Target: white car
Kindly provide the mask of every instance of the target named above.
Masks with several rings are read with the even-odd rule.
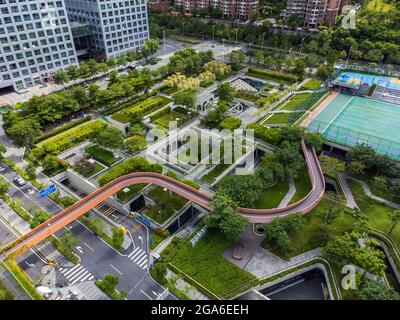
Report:
[[[0,167],[0,172],[2,172],[6,169],[4,167]]]
[[[20,176],[16,176],[13,180],[17,185],[22,186],[26,184],[26,181]]]

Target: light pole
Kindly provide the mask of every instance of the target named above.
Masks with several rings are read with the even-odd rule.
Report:
[[[166,53],[166,49],[165,36],[165,30],[163,30],[163,40],[164,54]]]
[[[212,28],[212,40],[214,43],[214,33],[215,25],[213,25]]]
[[[238,43],[238,34],[239,28],[236,28],[236,46]]]
[[[265,31],[262,35],[262,39],[261,48],[263,50],[264,41],[265,33],[266,33]]]
[[[300,51],[300,55],[302,52],[302,51],[304,40],[306,38],[303,37],[302,39]]]

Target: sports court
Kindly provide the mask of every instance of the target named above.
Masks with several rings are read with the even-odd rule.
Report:
[[[400,105],[341,93],[330,102],[310,123],[308,127],[311,131],[322,133],[327,140],[351,147],[363,143],[369,146],[381,154],[387,154],[396,159],[400,160]]]
[[[361,86],[370,86],[374,85],[382,87],[389,89],[400,90],[400,79],[392,77],[383,76],[368,74],[347,71],[340,74],[333,82],[333,84],[343,87],[354,88],[358,88]]]

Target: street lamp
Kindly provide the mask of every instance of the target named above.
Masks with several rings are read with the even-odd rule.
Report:
[[[262,35],[262,38],[261,49],[263,49],[264,40],[265,34],[266,33],[265,31]]]

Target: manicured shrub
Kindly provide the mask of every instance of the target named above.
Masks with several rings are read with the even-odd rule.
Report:
[[[272,80],[281,81],[289,83],[294,83],[298,81],[298,77],[293,75],[280,73],[264,69],[258,68],[249,68],[249,75],[252,75],[258,77]]]
[[[137,158],[132,158],[112,167],[112,169],[103,175],[98,178],[99,185],[102,186],[115,179],[126,174],[134,172],[157,172],[162,173],[162,166],[158,164],[151,164],[143,157],[139,157]]]
[[[84,141],[90,138],[98,132],[108,126],[106,123],[100,120],[95,120],[83,124],[78,126],[44,141],[37,145],[40,147],[48,154],[57,154],[74,146],[79,143]]]
[[[232,130],[238,129],[241,125],[241,119],[232,116],[225,119],[220,123],[220,128],[221,130],[225,129]]]

